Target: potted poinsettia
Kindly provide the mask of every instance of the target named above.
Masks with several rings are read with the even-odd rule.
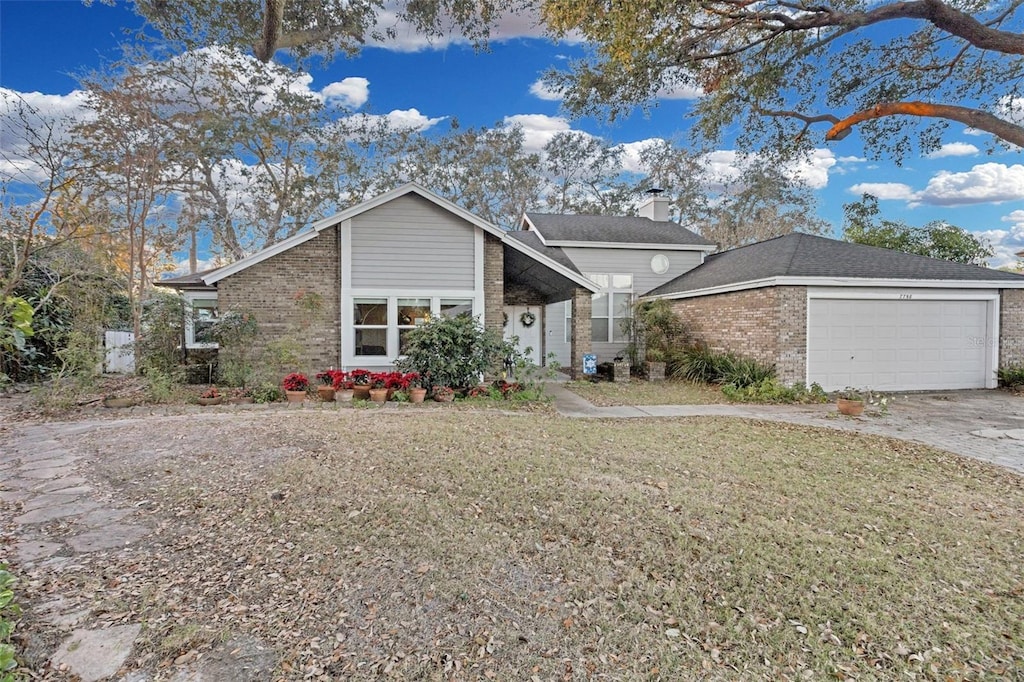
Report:
[[[208,389],[201,394],[199,398],[199,404],[203,406],[218,405],[222,402],[223,398],[215,385],[211,385]]]
[[[301,373],[296,372],[288,375],[284,378],[282,384],[289,402],[304,402],[309,384],[307,376]]]
[[[380,403],[384,403],[388,400],[389,384],[391,377],[391,373],[385,372],[375,372],[370,374],[369,395],[370,400]]]
[[[404,375],[404,379],[410,402],[415,403],[420,403],[424,402],[427,391],[423,377],[418,372],[409,372]]]
[[[335,378],[338,373],[344,375],[344,372],[332,368],[318,373],[317,372],[316,377],[319,382],[317,389],[318,395],[323,402],[333,401],[335,397]]]
[[[341,370],[334,370],[333,381],[333,386],[335,393],[335,400],[338,402],[350,402],[353,397],[353,381],[349,378],[349,373]]]
[[[369,398],[369,393],[372,373],[368,370],[364,369],[354,369],[349,373],[349,377],[353,384],[353,398],[365,400]]]
[[[454,398],[454,389],[448,386],[434,386],[432,391],[435,402],[451,402]]]

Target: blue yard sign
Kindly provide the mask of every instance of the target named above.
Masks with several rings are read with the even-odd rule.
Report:
[[[583,371],[584,375],[593,375],[597,373],[597,358],[596,354],[583,354]]]

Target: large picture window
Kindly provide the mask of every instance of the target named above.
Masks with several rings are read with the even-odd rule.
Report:
[[[404,354],[407,333],[436,316],[453,317],[457,315],[473,313],[474,302],[471,298],[423,297],[357,297],[353,299],[354,356],[359,357],[392,358]]]
[[[633,279],[631,274],[587,274],[586,276],[601,287],[602,291],[592,294],[591,334],[593,342],[601,343],[606,342],[624,343],[630,341],[623,329],[623,321],[631,317],[633,298]]]

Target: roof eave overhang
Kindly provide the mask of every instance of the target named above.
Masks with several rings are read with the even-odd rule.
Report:
[[[965,289],[1024,289],[1024,278],[1019,282],[1008,280],[956,280],[940,279],[936,280],[914,279],[864,278],[813,277],[780,276],[684,291],[659,294],[642,294],[641,299],[665,299],[670,300],[705,296],[766,287],[779,286],[861,287],[928,288]]]
[[[702,251],[709,254],[717,249],[717,245],[685,244],[649,243],[637,242],[610,242],[588,241],[556,240],[541,240],[547,246],[566,248],[597,248],[643,250],[676,251]]]
[[[600,291],[601,287],[582,274],[578,273],[523,243],[506,235],[503,239],[503,243],[514,250],[527,256],[583,288],[595,293]]]

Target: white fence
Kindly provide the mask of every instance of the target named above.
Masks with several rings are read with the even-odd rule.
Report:
[[[103,372],[108,373],[130,374],[135,372],[134,345],[134,336],[133,332],[113,331],[106,331],[104,340],[105,358]]]

